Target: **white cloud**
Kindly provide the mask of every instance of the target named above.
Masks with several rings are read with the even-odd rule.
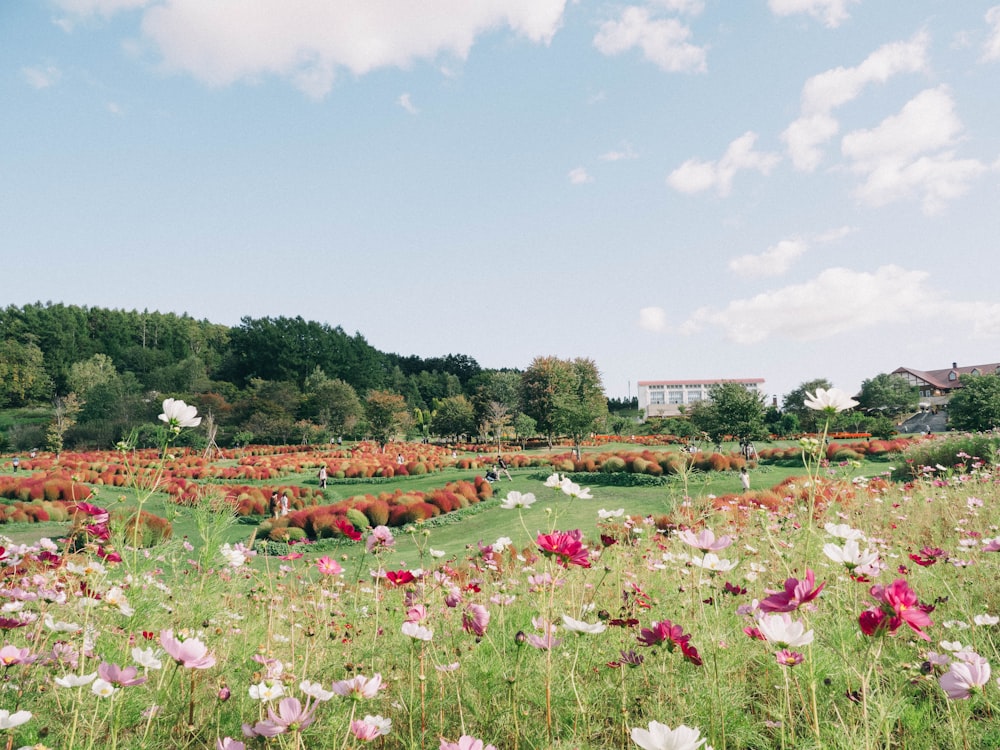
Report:
[[[667,317],[664,309],[660,307],[651,306],[642,308],[639,312],[639,317],[638,324],[641,329],[655,333],[661,333],[668,329]]]
[[[805,13],[820,20],[829,28],[836,28],[850,17],[848,11],[848,6],[859,2],[861,0],[769,0],[769,6],[774,15],[783,16]]]
[[[703,0],[653,0],[654,4],[662,7],[669,11],[680,14],[691,15],[699,15],[704,9],[704,4]]]
[[[404,93],[398,98],[397,103],[410,114],[415,115],[419,113],[419,110],[412,104],[410,93]]]
[[[605,153],[599,156],[599,160],[612,162],[616,161],[637,159],[638,155],[634,150],[630,143],[624,142],[622,146],[621,150],[613,150]]]
[[[25,67],[21,69],[22,76],[29,85],[36,89],[42,89],[47,88],[55,84],[61,77],[61,71],[55,65],[48,65],[43,67],[39,66],[31,67]]]
[[[813,280],[730,302],[724,309],[701,308],[685,323],[685,329],[693,332],[709,325],[722,328],[728,339],[742,343],[756,343],[776,335],[800,341],[818,340],[838,334],[890,323],[914,321],[933,316],[938,305],[933,289],[927,284],[930,274],[923,271],[910,271],[891,265],[877,269],[876,273],[859,272],[844,268],[828,268]]]
[[[994,6],[988,10],[984,17],[987,24],[991,27],[989,36],[984,45],[984,50],[982,59],[985,61],[1000,60],[1000,6]]]
[[[757,137],[755,133],[749,131],[731,142],[722,158],[716,162],[705,162],[695,159],[688,160],[670,174],[667,179],[669,185],[680,192],[689,193],[697,193],[714,187],[718,195],[725,196],[731,192],[733,178],[738,171],[747,169],[756,170],[766,175],[781,160],[777,154],[755,151],[754,147]]]
[[[465,59],[479,35],[504,27],[533,42],[547,44],[560,27],[566,0],[427,0],[417,3],[388,0],[366,0],[362,2],[318,2],[314,0],[163,0],[144,9],[141,29],[145,38],[160,53],[165,69],[187,73],[210,85],[222,86],[270,75],[286,78],[311,97],[320,98],[328,93],[340,68],[358,76],[382,68],[408,68],[418,61],[434,61],[441,55]],[[109,15],[123,9],[145,7],[147,0],[59,0],[61,9],[78,16],[93,14]]]
[[[941,211],[945,203],[966,193],[971,181],[989,168],[977,160],[956,158],[953,148],[962,130],[962,125],[954,111],[954,105],[946,85],[923,91],[907,103],[898,115],[890,116],[870,130],[859,130],[845,135],[842,141],[842,152],[851,162],[851,169],[865,178],[855,193],[861,200],[872,206],[880,206],[907,197],[921,197],[924,213],[931,214]]]
[[[604,22],[592,42],[601,53],[609,56],[619,54],[637,47],[642,51],[644,58],[668,72],[704,72],[706,68],[706,49],[690,43],[691,32],[690,28],[674,18],[653,18],[648,8],[629,6],[623,10],[619,19]]]
[[[839,123],[831,115],[832,111],[858,97],[869,84],[884,83],[897,74],[926,70],[929,36],[922,31],[908,41],[891,43],[878,48],[859,65],[851,68],[838,67],[813,76],[806,81],[801,96],[801,116],[789,125],[782,135],[794,165],[798,170],[811,171],[818,167],[822,157],[821,146],[839,132]]]
[[[571,184],[578,185],[593,182],[593,178],[588,173],[584,167],[578,167],[571,170],[568,174],[568,178]]]
[[[109,112],[110,113],[116,116],[123,116],[125,113],[124,109],[117,103],[113,101],[109,101],[106,106]]]
[[[746,254],[733,259],[728,263],[729,270],[741,276],[748,277],[760,277],[781,275],[788,271],[796,259],[802,255],[808,248],[808,244],[800,239],[785,239],[770,247],[762,253],[756,255]]]

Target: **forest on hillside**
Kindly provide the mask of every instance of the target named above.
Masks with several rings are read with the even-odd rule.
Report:
[[[0,425],[0,447],[18,450],[109,447],[124,439],[155,445],[158,439],[157,415],[164,397],[184,399],[209,419],[219,446],[249,443],[317,443],[339,438],[409,436],[485,437],[503,430],[521,434],[573,433],[592,426],[609,412],[596,364],[586,359],[537,358],[526,370],[485,370],[470,356],[455,353],[431,358],[382,352],[370,345],[362,335],[299,317],[243,318],[238,326],[231,327],[172,313],[86,307],[47,302],[0,309],[0,409],[19,414]],[[550,396],[561,391],[575,406],[561,410]]]

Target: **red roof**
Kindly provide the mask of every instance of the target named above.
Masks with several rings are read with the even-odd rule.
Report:
[[[905,367],[898,367],[892,374],[901,375],[910,374],[939,390],[946,391],[960,387],[960,379],[962,375],[983,374],[1000,374],[1000,363],[993,363],[958,367],[956,362],[951,368],[923,371]]]
[[[762,384],[766,381],[762,378],[726,378],[724,379],[682,380],[666,380],[644,381],[638,381],[638,386],[661,385],[669,386],[692,385],[712,385],[728,383],[749,383]]]

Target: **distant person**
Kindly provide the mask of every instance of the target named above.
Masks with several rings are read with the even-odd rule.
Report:
[[[750,477],[746,466],[740,467],[740,479],[742,487],[744,492],[750,491]]]
[[[290,502],[286,492],[282,492],[279,502],[279,515],[283,517],[289,513],[290,507]]]
[[[506,475],[509,481],[513,481],[511,475],[508,469],[508,465],[501,455],[498,454],[496,462],[496,468],[495,472],[498,478],[501,473]]]
[[[397,454],[397,464],[399,465],[403,465],[404,463],[404,458],[402,453]]]
[[[325,489],[327,484],[327,471],[326,466],[321,466],[318,473],[319,485],[321,489]]]
[[[19,470],[20,462],[19,458],[14,456],[13,461],[13,471],[16,472]]]
[[[279,500],[278,491],[273,491],[269,501],[269,511],[272,518],[278,518],[279,514]]]

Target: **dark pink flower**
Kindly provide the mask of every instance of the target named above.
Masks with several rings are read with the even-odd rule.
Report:
[[[566,532],[555,531],[549,534],[539,534],[536,540],[538,545],[546,556],[555,558],[558,563],[566,568],[570,564],[586,568],[590,568],[590,563],[588,549],[581,543],[582,533],[579,529]]]
[[[124,686],[133,686],[140,685],[146,682],[148,678],[144,676],[139,678],[137,668],[133,666],[122,668],[118,665],[113,663],[102,662],[98,667],[98,676],[107,682]]]
[[[480,604],[473,603],[466,606],[462,619],[462,626],[466,631],[479,637],[484,636],[486,632],[490,618],[490,614],[486,607]]]
[[[815,599],[825,586],[825,582],[815,587],[815,576],[812,570],[807,569],[805,578],[801,581],[794,578],[788,578],[784,584],[784,591],[773,594],[760,601],[759,609],[766,612],[776,612],[781,613],[793,611],[803,604]]]
[[[871,588],[870,593],[878,605],[864,612],[859,616],[859,625],[865,635],[872,635],[886,630],[892,635],[903,623],[909,627],[921,638],[929,641],[930,637],[922,629],[933,624],[923,605],[919,602],[916,595],[904,579],[898,579],[887,586],[876,585]]]

